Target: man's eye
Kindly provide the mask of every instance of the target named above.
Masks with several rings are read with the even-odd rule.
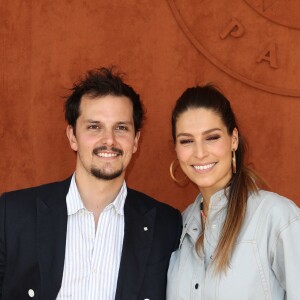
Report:
[[[127,131],[128,129],[128,127],[123,125],[120,125],[115,128],[118,130],[123,131]]]
[[[89,124],[88,129],[96,130],[94,129],[99,129],[99,126],[97,125],[90,125]]]
[[[183,139],[185,140],[180,140],[179,143],[182,144],[188,144],[193,142],[193,140],[189,139]]]

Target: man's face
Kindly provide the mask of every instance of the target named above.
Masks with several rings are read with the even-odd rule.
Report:
[[[88,96],[83,96],[81,100],[80,109],[80,114],[76,123],[76,134],[74,134],[73,128],[69,125],[67,128],[67,133],[70,143],[71,148],[77,152],[76,174],[83,176],[91,175],[99,179],[110,180],[120,177],[124,178],[126,168],[131,160],[132,154],[136,152],[138,146],[139,132],[135,134],[133,115],[133,107],[130,99],[124,96],[119,96],[107,95],[107,96],[92,98]]]

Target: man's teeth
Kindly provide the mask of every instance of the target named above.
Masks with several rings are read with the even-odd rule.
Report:
[[[194,165],[194,168],[197,170],[205,170],[210,168],[214,166],[216,164],[214,163],[210,163],[212,164],[204,165],[200,166]]]
[[[118,155],[115,153],[98,153],[97,156],[104,157],[115,157]]]

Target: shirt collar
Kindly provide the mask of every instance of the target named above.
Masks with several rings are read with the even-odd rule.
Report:
[[[219,209],[223,207],[227,206],[228,202],[227,194],[228,195],[230,191],[230,189],[228,186],[226,189],[222,189],[218,191],[211,196],[210,201],[209,208]]]
[[[107,206],[108,209],[110,205],[114,207],[117,213],[121,215],[124,215],[124,206],[127,195],[127,188],[125,180],[124,180],[121,188],[118,194],[115,199],[111,204]]]
[[[184,239],[184,238],[187,233],[191,236],[194,242],[195,243],[199,235],[198,229],[202,230],[201,229],[200,205],[203,200],[201,192],[197,197],[193,204],[190,212],[187,216],[184,226],[180,242],[180,248]],[[230,192],[228,187],[218,191],[212,195],[210,199],[209,211],[210,217],[212,214],[216,214],[222,210],[226,208],[228,201],[226,194]]]
[[[86,210],[78,190],[75,178],[75,173],[74,173],[71,179],[71,181],[68,193],[66,197],[67,212],[68,216],[75,214],[79,211],[84,209]],[[117,214],[124,215],[124,207],[125,201],[127,194],[127,188],[125,180],[124,180],[121,188],[118,194],[114,200],[113,202],[106,206],[105,210],[109,209],[113,207],[115,208]]]

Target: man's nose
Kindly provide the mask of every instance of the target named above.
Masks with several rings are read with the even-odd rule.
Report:
[[[115,135],[113,131],[114,130],[106,130],[103,132],[102,139],[101,138],[102,142],[102,143],[106,145],[111,146],[115,145]]]

